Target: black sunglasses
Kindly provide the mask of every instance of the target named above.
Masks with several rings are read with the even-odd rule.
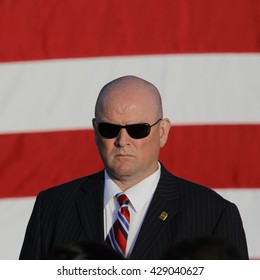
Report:
[[[147,123],[132,124],[123,126],[109,123],[102,122],[98,123],[98,130],[101,136],[105,138],[110,139],[117,137],[117,136],[122,128],[125,128],[130,137],[136,139],[141,139],[146,137],[150,134],[151,128],[152,127],[159,123],[162,119],[160,119],[151,125]],[[93,121],[95,120],[96,121],[94,118]]]

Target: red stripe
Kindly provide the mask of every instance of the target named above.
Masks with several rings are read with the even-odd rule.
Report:
[[[141,1],[137,0],[126,1],[116,0],[102,0],[96,1],[88,0],[40,0],[34,1],[28,0],[20,1],[0,1],[0,61],[4,62],[11,61],[82,57],[150,54],[187,53],[218,52],[260,52],[259,40],[260,18],[260,2],[244,0],[220,0],[216,1],[200,0],[166,0],[162,1],[154,0]]]
[[[177,175],[214,188],[260,188],[260,151],[259,147],[260,139],[260,125],[207,125],[203,126],[180,126],[172,127],[167,145],[162,150],[160,159],[168,169]],[[35,195],[41,190],[81,176],[100,170],[102,166],[94,141],[93,130],[78,131],[71,131],[40,133],[10,134],[0,136],[0,197],[12,197],[31,196]]]
[[[63,132],[31,133],[3,135],[0,136],[0,197],[9,197],[32,196],[36,194],[41,190],[60,183],[70,180],[74,178],[83,176],[90,172],[94,172],[103,167],[95,147],[93,131],[65,131]]]
[[[177,175],[213,188],[260,188],[260,151],[259,147],[260,139],[260,125],[203,125],[199,126],[179,126],[173,127],[170,136],[169,142],[166,147],[162,149],[161,158],[166,166]]]

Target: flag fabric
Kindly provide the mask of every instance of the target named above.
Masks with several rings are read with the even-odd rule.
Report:
[[[26,227],[37,193],[42,190],[99,170],[103,168],[94,140],[91,122],[93,117],[96,98],[102,86],[113,79],[125,75],[139,76],[155,84],[161,92],[165,116],[171,120],[172,125],[167,145],[161,151],[160,159],[167,168],[176,175],[212,188],[237,205],[241,214],[247,238],[250,258],[260,258],[260,225],[259,221],[260,205],[260,14],[260,0],[196,0],[163,0],[133,0],[129,1],[113,0],[51,0],[1,0],[0,5],[0,227],[0,259],[18,259]]]

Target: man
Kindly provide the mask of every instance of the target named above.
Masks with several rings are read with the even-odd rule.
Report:
[[[247,245],[241,219],[237,207],[209,189],[179,178],[168,172],[162,164],[158,162],[160,148],[166,144],[171,122],[163,116],[160,94],[155,86],[144,80],[133,76],[127,76],[116,79],[104,86],[99,95],[97,100],[93,122],[96,144],[105,167],[104,171],[69,182],[57,187],[41,192],[38,196],[27,229],[20,259],[41,259],[46,257],[54,248],[75,242],[84,241],[106,244],[112,247],[129,259],[160,259],[166,250],[172,245],[182,240],[191,238],[211,236],[222,238],[238,247],[242,259],[248,259]]]

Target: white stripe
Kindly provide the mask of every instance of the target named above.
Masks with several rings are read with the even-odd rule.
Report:
[[[13,199],[0,199],[0,235],[0,260],[7,259],[18,259],[22,244],[26,228],[35,200],[35,198],[17,198]]]
[[[260,69],[260,54],[205,54],[203,55],[165,55],[74,59],[0,64],[0,132],[37,131],[86,128],[90,127],[97,95],[104,84],[119,76],[130,74],[140,76],[154,83],[162,93],[165,112],[165,116],[169,117],[174,124],[247,123],[260,123],[260,81],[259,77]]]
[[[17,259],[20,251],[26,227],[33,205],[35,198],[20,198],[18,199],[0,199],[0,223],[1,227],[0,234],[0,259]],[[243,222],[247,238],[250,258],[260,258],[260,225],[259,221],[260,205],[260,189],[220,189],[215,190],[225,198],[233,202],[238,206]]]

